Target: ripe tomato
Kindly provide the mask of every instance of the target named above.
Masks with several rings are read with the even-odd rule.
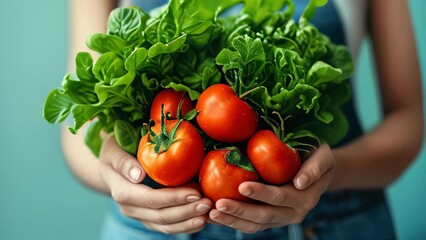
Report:
[[[161,119],[161,105],[164,104],[164,112],[166,115],[169,111],[174,119],[177,117],[177,111],[179,103],[183,98],[181,109],[182,116],[194,109],[193,105],[188,95],[183,92],[179,92],[170,88],[160,91],[155,97],[151,106],[150,117],[152,119],[157,123],[160,123]]]
[[[297,151],[280,140],[273,131],[267,130],[260,130],[254,134],[254,135],[249,141],[247,147],[247,153],[249,158],[257,171],[263,180],[268,183],[278,185],[284,184],[294,178],[301,165],[301,160]]]
[[[137,158],[145,171],[153,180],[162,185],[172,187],[181,185],[189,181],[197,174],[202,162],[204,154],[204,147],[202,139],[196,128],[190,123],[184,120],[167,120],[163,123],[154,125],[151,130],[155,135],[154,137],[149,133],[142,137],[138,147]],[[162,127],[165,123],[165,129]]]
[[[241,156],[238,151],[232,150],[212,150],[205,156],[199,174],[200,183],[204,196],[210,199],[214,202],[222,198],[232,199],[240,201],[250,202],[252,200],[240,194],[238,188],[241,183],[247,181],[258,181],[259,177],[248,159]],[[235,165],[236,164],[241,164],[241,166]]]
[[[230,86],[223,84],[215,84],[206,89],[200,96],[196,105],[196,109],[198,113],[196,118],[198,123],[201,128],[207,135],[216,140],[221,142],[234,143],[243,141],[248,139],[255,133],[258,123],[258,115],[248,104],[237,96],[236,95]]]

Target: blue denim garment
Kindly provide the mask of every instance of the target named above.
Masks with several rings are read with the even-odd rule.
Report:
[[[316,221],[309,225],[304,224],[303,229],[296,226],[289,227],[274,228],[253,234],[244,234],[231,228],[208,224],[203,230],[198,233],[190,235],[184,234],[170,235],[164,234],[149,230],[143,226],[140,222],[130,218],[124,217],[115,203],[112,203],[112,207],[105,219],[101,239],[104,240],[246,240],[250,239],[265,240],[287,240],[304,239],[347,240],[368,240],[395,239],[395,237],[390,216],[385,202],[381,202],[369,208],[363,209],[356,213],[338,218]]]
[[[111,210],[106,217],[102,235],[102,240],[111,240],[115,239],[126,240],[134,240],[138,239],[151,240],[238,240],[252,239],[275,240],[318,239],[329,239],[333,240],[348,239],[395,239],[392,220],[383,190],[371,190],[343,191],[323,194],[318,204],[306,217],[302,224],[270,229],[254,234],[245,234],[231,228],[209,224],[201,232],[190,235],[183,234],[173,235],[168,235],[149,230],[140,222],[122,215],[117,205],[113,201]],[[345,37],[343,27],[332,0],[326,6],[318,9],[311,21],[320,31],[328,36],[336,44],[345,44]],[[348,118],[350,128],[347,136],[338,145],[344,144],[361,135],[362,132],[354,106],[352,98],[342,109]],[[166,0],[133,0],[133,4],[141,7],[146,11],[166,3]],[[309,0],[294,0],[296,6],[295,19],[298,19]],[[144,183],[153,186],[152,182],[148,181]]]

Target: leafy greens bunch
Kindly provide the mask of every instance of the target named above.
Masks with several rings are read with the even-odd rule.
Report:
[[[47,97],[44,108],[44,118],[51,123],[62,122],[72,113],[74,125],[68,128],[75,134],[86,122],[92,121],[86,133],[86,143],[97,156],[102,143],[100,132],[114,133],[117,143],[129,153],[135,154],[141,134],[141,126],[149,121],[149,110],[155,94],[160,90],[166,88],[187,92],[192,100],[196,101],[203,90],[216,83],[228,83],[238,95],[251,103],[263,116],[272,116],[274,111],[286,117],[286,132],[295,139],[309,137],[324,140],[331,144],[338,142],[346,134],[347,128],[346,120],[340,109],[350,94],[349,87],[345,81],[353,71],[353,64],[350,55],[345,47],[335,45],[309,22],[316,8],[326,4],[327,0],[311,0],[297,23],[293,18],[295,4],[290,0],[171,0],[169,4],[150,15],[138,7],[118,8],[111,12],[106,33],[95,33],[88,38],[86,46],[102,55],[95,61],[88,52],[79,52],[75,57],[76,71],[65,76],[61,87],[53,90]],[[234,6],[242,8],[236,15],[223,13]]]

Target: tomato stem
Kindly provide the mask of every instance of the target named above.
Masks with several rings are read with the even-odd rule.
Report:
[[[287,140],[291,137],[291,133],[287,135],[285,131],[285,121],[292,116],[288,116],[285,118],[283,118],[280,113],[279,113],[275,111],[271,113],[277,115],[280,121],[279,123],[273,119],[265,116],[262,116],[263,120],[270,126],[277,137],[283,142],[287,142]]]
[[[245,98],[245,97],[253,92],[254,92],[262,88],[264,88],[264,86],[260,86],[253,88],[239,95],[240,100],[241,99]]]
[[[232,147],[225,148],[229,150],[229,151],[230,152],[226,153],[225,158],[226,162],[235,166],[245,169],[245,170],[255,172],[254,166],[252,164],[248,158],[242,155],[237,147],[234,146]]]
[[[186,95],[186,93],[185,91],[182,95],[182,96],[178,104],[177,111],[177,119],[181,119],[183,118],[182,113],[182,107],[185,95]]]
[[[175,138],[176,133],[183,119],[180,119],[170,133],[167,130],[167,126],[165,122],[166,118],[164,112],[164,104],[162,104],[161,107],[161,132],[157,135],[150,129],[151,134],[150,137],[151,137],[150,141],[155,145],[154,147],[154,151],[158,154],[162,153],[166,151],[167,151],[171,144],[172,144],[177,141]]]

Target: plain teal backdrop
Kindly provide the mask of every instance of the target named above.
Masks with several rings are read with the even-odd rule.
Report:
[[[50,90],[60,85],[66,70],[68,37],[67,26],[67,1],[48,0],[42,1],[2,1],[0,11],[0,76],[1,80],[0,95],[0,240],[44,239],[51,240],[98,239],[104,211],[108,205],[108,198],[87,189],[75,180],[68,170],[62,158],[59,140],[59,125],[48,125],[42,118],[42,110],[44,99]],[[388,188],[393,214],[400,239],[424,239],[426,235],[425,221],[426,187],[426,149],[424,146],[417,159],[396,183]],[[374,127],[380,118],[378,107],[373,63],[370,55],[368,41],[363,45],[363,52],[358,67],[359,85],[358,104],[364,126],[368,129]],[[410,4],[415,28],[423,77],[426,76],[426,16],[423,11],[426,7],[426,0],[410,0]],[[425,81],[422,90],[426,92]]]

